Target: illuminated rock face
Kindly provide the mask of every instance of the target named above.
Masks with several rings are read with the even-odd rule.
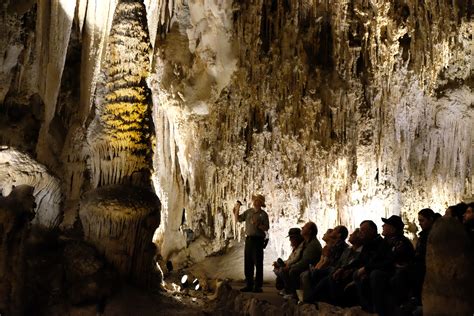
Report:
[[[0,150],[0,193],[4,196],[9,196],[12,191],[16,186],[23,185],[28,185],[34,188],[33,194],[35,198],[36,204],[34,217],[32,223],[48,228],[55,228],[61,223],[61,215],[60,204],[63,197],[60,190],[59,179],[49,174],[46,167],[38,163],[28,155],[12,149],[5,150]]]
[[[151,47],[146,22],[146,12],[143,4],[136,1],[121,1],[116,8],[109,37],[101,78],[96,95],[96,115],[88,130],[88,142],[91,146],[89,162],[93,187],[111,184],[122,183],[146,184],[150,182],[149,178],[151,165],[151,140],[152,125],[150,93],[145,81],[149,74],[148,71],[150,64],[149,56]]]
[[[164,258],[180,262],[196,261],[231,244],[243,231],[232,222],[231,209],[236,199],[248,201],[254,190],[265,194],[271,222],[272,249],[284,256],[288,250],[284,236],[288,229],[310,219],[316,221],[321,231],[340,222],[354,228],[362,219],[373,219],[380,224],[380,217],[398,213],[413,224],[419,209],[429,206],[442,213],[446,205],[473,197],[473,131],[471,49],[473,21],[464,1],[343,1],[210,1],[164,1],[144,0],[153,55],[147,82],[152,94],[154,128],[152,124],[139,125],[154,131],[152,180],[162,204],[162,223],[156,236]],[[53,8],[66,16],[74,11],[73,27],[55,28],[51,39],[69,39],[69,52],[60,45],[48,45],[49,54],[65,61],[57,106],[41,93],[45,111],[38,149],[38,160],[62,177],[66,214],[77,205],[81,193],[102,183],[114,183],[131,170],[143,170],[148,154],[134,148],[148,142],[139,135],[125,151],[130,159],[112,152],[114,159],[108,160],[103,142],[112,132],[111,144],[122,139],[114,121],[108,119],[117,103],[117,86],[110,80],[114,63],[112,44],[115,39],[113,15],[118,1],[78,1],[74,10],[62,0]],[[41,91],[34,83],[39,74],[32,66],[44,52],[33,48],[32,37],[18,35],[18,29],[28,29],[39,37],[45,32],[14,21],[27,14],[35,21],[33,7],[22,10],[6,2],[0,24],[13,31],[2,37],[2,55],[1,91],[6,91],[4,103],[27,107],[32,96]],[[137,74],[145,74],[147,44],[136,45],[142,62],[130,63],[121,57],[119,64]],[[133,82],[133,103],[142,103],[146,87]],[[44,14],[36,14],[40,25],[54,25],[57,21]],[[74,50],[81,56],[77,72],[72,74]],[[115,45],[117,53],[132,46],[131,42]],[[52,148],[61,154],[54,156],[42,152]],[[183,231],[194,232],[190,245]],[[88,157],[92,173],[90,178],[84,161]],[[123,1],[123,5],[141,6],[140,2]],[[61,139],[58,135],[59,125],[66,131]],[[98,115],[90,124],[94,105]],[[146,117],[145,112],[136,113],[141,119]],[[19,54],[13,47],[25,47]],[[47,10],[40,0],[40,10]],[[44,40],[39,47],[50,43]]]
[[[154,258],[157,250],[152,242],[153,234],[160,222],[160,203],[154,194],[137,187],[118,185],[110,185],[88,192],[81,201],[79,215],[84,231],[84,239],[93,244],[98,250],[119,272],[123,277],[144,285],[152,283],[155,269]]]

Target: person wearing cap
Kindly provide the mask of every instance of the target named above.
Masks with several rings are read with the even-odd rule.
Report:
[[[276,286],[278,290],[283,290],[279,293],[282,295],[289,294],[284,291],[284,285],[282,277],[283,270],[286,268],[290,268],[294,263],[298,261],[301,257],[304,245],[303,241],[305,241],[301,235],[301,228],[291,228],[288,233],[288,237],[291,245],[292,251],[287,260],[283,261],[280,257],[279,259],[273,263],[274,269],[273,270],[277,277],[276,280]]]
[[[374,312],[380,315],[386,315],[388,308],[386,304],[388,297],[393,298],[391,303],[399,305],[402,293],[408,291],[407,285],[402,281],[406,279],[408,271],[408,267],[414,256],[414,248],[410,240],[403,235],[404,224],[400,216],[393,215],[388,218],[382,218],[383,224],[383,229],[382,234],[385,238],[379,245],[370,259],[355,273],[354,278],[358,291],[360,302],[363,308],[370,312]],[[365,244],[362,251],[364,253]]]
[[[300,275],[305,271],[309,270],[309,266],[316,264],[320,260],[322,252],[322,248],[317,236],[318,230],[316,224],[310,220],[302,227],[301,234],[304,239],[304,248],[300,259],[290,267],[283,270],[283,278],[285,285],[285,291],[290,294],[287,296],[296,296],[296,291],[300,285]]]
[[[246,282],[246,286],[240,290],[243,292],[248,292],[252,291],[258,293],[262,292],[263,278],[264,241],[267,232],[269,228],[269,220],[268,215],[261,207],[266,207],[265,202],[265,197],[260,194],[252,195],[253,208],[249,208],[244,213],[239,214],[241,204],[238,200],[233,210],[236,221],[241,222],[245,221],[245,228],[246,234],[244,256],[244,270]],[[255,271],[255,280],[254,277],[254,269]]]

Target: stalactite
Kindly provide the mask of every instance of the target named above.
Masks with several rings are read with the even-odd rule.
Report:
[[[192,216],[191,227],[197,227],[200,220],[204,220],[206,204],[211,206],[217,231],[225,231],[228,224],[236,238],[240,238],[240,230],[220,219],[220,208],[228,217],[236,198],[249,197],[255,189],[266,193],[271,216],[279,217],[270,231],[273,236],[283,236],[289,227],[308,219],[316,220],[321,230],[341,222],[353,229],[361,220],[369,218],[379,221],[381,216],[401,213],[408,220],[413,221],[417,210],[427,205],[441,210],[446,203],[472,194],[470,167],[472,163],[471,134],[464,132],[473,112],[469,110],[469,93],[460,86],[451,91],[443,89],[444,76],[462,81],[469,77],[466,44],[468,40],[466,13],[453,4],[430,2],[423,5],[411,0],[403,3],[382,1],[303,1],[279,2],[261,1],[233,3],[233,36],[238,64],[228,85],[217,96],[211,95],[206,102],[210,112],[204,120],[187,115],[188,102],[181,100],[159,82],[173,82],[173,88],[185,90],[183,81],[171,74],[171,65],[191,77],[199,59],[187,59],[166,55],[167,50],[174,51],[178,45],[168,39],[177,36],[172,29],[162,44],[163,52],[156,57],[168,56],[157,64],[154,91],[163,106],[165,121],[172,126],[173,133],[156,133],[162,142],[180,150],[177,156],[158,152],[154,165],[167,164],[172,167],[176,158],[191,190],[184,193],[184,205]],[[180,27],[189,26],[186,16],[178,12],[174,15]],[[446,96],[439,98],[436,89],[445,91]],[[202,51],[192,50],[195,55],[204,58]],[[186,127],[177,122],[186,118]],[[460,153],[456,159],[452,152]],[[432,15],[428,22],[427,11]],[[427,187],[418,191],[417,186]]]

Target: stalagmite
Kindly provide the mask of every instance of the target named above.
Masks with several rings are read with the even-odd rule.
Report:
[[[150,93],[145,81],[148,74],[150,62],[150,45],[146,19],[146,12],[143,3],[139,1],[123,1],[119,2],[115,10],[108,42],[101,78],[97,92],[96,101],[96,117],[89,127],[87,140],[90,145],[90,152],[89,165],[92,177],[92,187],[97,187],[110,184],[127,183],[149,186],[149,169],[151,165],[151,140],[152,122],[150,100]]]
[[[157,250],[152,242],[153,233],[160,224],[160,203],[155,194],[142,188],[131,186],[127,187],[120,185],[111,185],[96,189],[86,194],[81,201],[79,215],[83,227],[85,240],[93,244],[119,272],[121,276],[143,285],[154,286],[158,284],[152,284],[154,279],[155,264],[153,260]]]

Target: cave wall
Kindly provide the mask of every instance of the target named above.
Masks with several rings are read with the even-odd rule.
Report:
[[[152,95],[154,129],[152,181],[162,204],[161,224],[155,236],[163,256],[182,263],[199,260],[228,246],[242,235],[241,227],[232,222],[231,210],[236,199],[249,201],[251,194],[257,190],[266,196],[271,222],[272,248],[281,253],[287,251],[284,237],[288,229],[309,219],[315,220],[321,230],[340,222],[352,228],[367,217],[381,223],[380,216],[400,214],[413,224],[420,208],[429,206],[442,213],[447,205],[473,197],[473,150],[472,3],[464,1],[385,1],[377,0],[331,1],[317,0],[279,1],[145,0],[150,43],[150,74],[147,79]],[[13,127],[0,126],[2,144],[26,151],[59,180],[62,194],[63,228],[71,227],[76,219],[80,195],[92,188],[86,131],[94,119],[99,100],[96,96],[103,81],[107,42],[117,1],[79,0],[24,1],[2,3],[0,26],[9,31],[0,36],[0,95],[2,120],[10,123],[13,109],[24,110]],[[33,136],[23,137],[11,130],[31,130],[30,126],[37,126]],[[13,172],[0,179],[3,183],[18,178]]]

